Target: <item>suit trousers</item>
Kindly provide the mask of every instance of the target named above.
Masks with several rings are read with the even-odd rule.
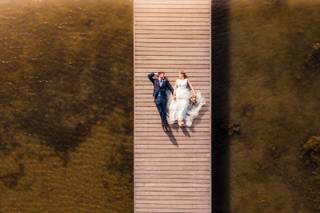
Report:
[[[155,103],[157,107],[158,111],[160,115],[161,121],[167,123],[167,97],[163,96],[159,96],[155,98]]]

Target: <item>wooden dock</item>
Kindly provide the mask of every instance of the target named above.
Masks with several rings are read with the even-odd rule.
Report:
[[[136,213],[158,212],[186,213],[190,212],[207,213],[211,212],[211,185],[212,181],[211,170],[211,0],[134,0],[134,7],[134,208]],[[152,98],[152,85],[146,75],[151,72],[165,71],[172,85],[181,69],[187,72],[189,78],[196,90],[200,90],[206,99],[206,104],[203,108],[200,116],[194,123],[193,128],[183,130],[173,127],[171,132],[166,133],[162,130],[159,116]]]

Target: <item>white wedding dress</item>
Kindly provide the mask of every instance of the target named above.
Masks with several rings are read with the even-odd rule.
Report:
[[[190,99],[192,96],[192,91],[189,89],[188,84],[188,79],[177,79],[176,84],[176,99],[174,100],[172,95],[169,95],[168,104],[168,123],[170,124],[174,124],[175,122],[182,119],[187,127],[191,127],[192,125],[193,120],[199,115],[199,112],[201,108],[205,103],[205,98],[201,95],[200,91],[195,91],[196,93],[196,104],[191,104]]]

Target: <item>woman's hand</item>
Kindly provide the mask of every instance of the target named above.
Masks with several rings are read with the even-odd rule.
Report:
[[[176,100],[176,95],[173,95],[173,100]]]

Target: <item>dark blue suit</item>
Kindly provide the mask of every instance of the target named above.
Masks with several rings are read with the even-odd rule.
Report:
[[[163,123],[167,124],[167,101],[168,97],[167,96],[167,90],[169,90],[172,94],[173,92],[173,88],[170,83],[168,79],[163,79],[161,84],[159,79],[154,78],[155,74],[154,73],[150,73],[148,76],[149,80],[153,83],[154,88],[153,90],[153,94],[154,100],[160,115],[162,123]]]

